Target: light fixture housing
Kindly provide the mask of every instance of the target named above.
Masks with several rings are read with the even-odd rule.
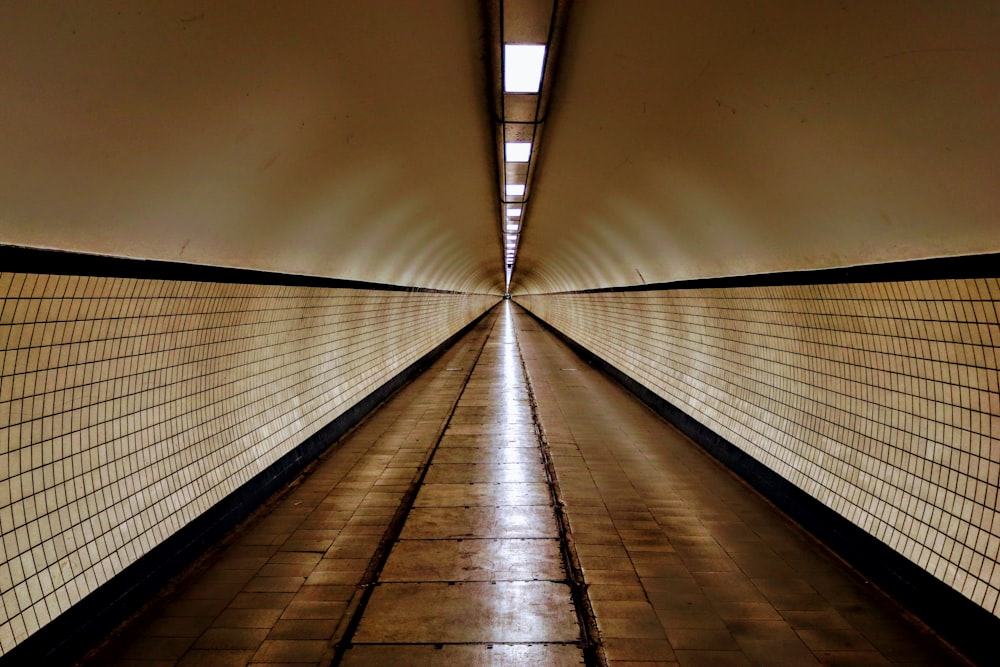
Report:
[[[538,161],[538,152],[552,91],[551,83],[561,49],[571,0],[497,0],[488,4],[489,41],[492,82],[493,116],[496,120],[496,150],[501,229],[501,235],[522,233],[530,210],[530,199],[537,195],[532,181]],[[506,287],[509,294],[515,256],[519,242],[515,239],[504,252]]]

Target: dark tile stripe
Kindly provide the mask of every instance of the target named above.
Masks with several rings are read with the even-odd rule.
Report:
[[[0,245],[0,271],[4,272],[162,280],[309,287],[444,293],[458,293],[453,291],[305,275],[300,275],[251,269],[223,267],[171,261],[138,259],[4,245]]]
[[[545,294],[581,294],[611,292],[629,292],[659,290],[679,290],[835,284],[889,282],[928,280],[994,278],[1000,275],[1000,252],[962,256],[923,259],[824,269],[805,270],[687,280],[589,289]]]

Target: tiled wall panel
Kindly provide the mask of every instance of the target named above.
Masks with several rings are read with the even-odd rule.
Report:
[[[1000,477],[1000,397],[998,379],[1000,340],[997,306],[1000,284],[997,278],[820,285],[584,293],[517,297],[518,301],[561,332],[640,383],[992,613],[997,615],[1000,584],[1000,518],[997,514]]]
[[[420,292],[322,288],[0,273],[0,610],[0,655],[94,590],[484,312],[497,297]]]

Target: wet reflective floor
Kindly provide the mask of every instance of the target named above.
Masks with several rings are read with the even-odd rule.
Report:
[[[511,310],[502,310],[427,466],[423,481],[354,632],[346,637],[334,660],[344,665],[409,664],[415,659],[440,664],[518,664],[577,665],[582,662],[581,634],[566,574],[558,525],[554,518],[552,490],[548,484],[524,372],[515,337]]]
[[[933,665],[964,664],[960,657],[810,539],[776,510],[619,386],[591,368],[511,302],[504,302],[427,371],[377,410],[283,495],[237,532],[87,662],[92,665],[581,665]]]

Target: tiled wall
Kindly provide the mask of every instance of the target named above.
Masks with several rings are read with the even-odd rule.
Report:
[[[0,273],[0,636],[0,656],[61,613],[485,311],[497,297],[420,292],[274,286],[112,278]]]
[[[999,282],[996,278],[819,285],[583,293],[516,297],[518,301],[552,326],[729,441],[993,614],[997,614],[1000,583],[1000,518],[997,514],[1000,477],[1000,399],[997,368],[1000,361]]]

